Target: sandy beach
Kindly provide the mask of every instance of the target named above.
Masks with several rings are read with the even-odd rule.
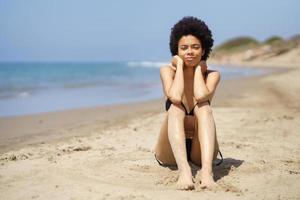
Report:
[[[281,65],[275,59],[274,62],[246,63],[236,63],[240,65],[246,65],[270,67],[279,66],[283,68],[267,75],[222,81],[219,87],[212,105],[217,128],[218,137],[224,158],[224,163],[214,169],[214,174],[218,187],[212,190],[204,190],[199,188],[199,168],[191,164],[192,169],[196,182],[196,188],[192,191],[176,191],[177,170],[159,166],[153,156],[154,147],[164,115],[164,103],[162,99],[153,101],[122,105],[91,108],[16,117],[0,118],[0,199],[146,199],[270,199],[300,199],[300,95],[300,65],[295,63],[289,64],[283,61]]]

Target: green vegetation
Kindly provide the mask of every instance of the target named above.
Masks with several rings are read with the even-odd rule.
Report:
[[[215,48],[217,49],[214,50],[219,51],[230,51],[230,52],[242,50],[247,48],[251,48],[256,46],[260,44],[259,43],[256,39],[249,37],[237,37],[239,38],[234,38],[227,41]]]
[[[296,47],[296,46],[300,44],[300,35],[296,35],[288,40],[284,40],[284,39],[278,36],[274,36],[267,39],[263,44],[268,45],[270,45],[275,55],[278,55],[283,54]]]
[[[267,41],[263,42],[266,44],[270,44],[271,45],[277,43],[281,43],[285,41],[280,37],[278,36],[273,36],[271,37],[265,40]]]
[[[284,54],[295,48],[300,47],[300,34],[294,36],[289,39],[284,39],[278,36],[273,36],[268,38],[262,42],[257,41],[255,38],[249,37],[243,36],[245,37],[239,37],[231,39],[227,41],[213,49],[211,56],[217,59],[219,58],[222,59],[226,56],[235,56],[233,55],[239,56],[244,60],[249,60],[259,58],[265,59],[283,54]]]

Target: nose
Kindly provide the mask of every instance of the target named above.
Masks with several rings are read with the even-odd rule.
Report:
[[[187,54],[189,55],[192,54],[192,48],[190,46],[187,50]]]

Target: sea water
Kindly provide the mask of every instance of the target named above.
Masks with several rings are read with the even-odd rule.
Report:
[[[134,102],[161,98],[163,95],[159,72],[159,67],[164,63],[160,62],[145,62],[108,62],[86,63],[76,63],[68,62],[56,63],[36,62],[0,63],[0,116],[12,116],[39,113],[77,108],[116,104]],[[261,69],[211,66],[211,68],[221,71],[222,79],[226,79],[238,77],[256,75],[266,72]]]

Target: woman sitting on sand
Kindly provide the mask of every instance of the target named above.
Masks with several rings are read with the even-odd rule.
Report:
[[[161,67],[160,72],[163,88],[166,100],[166,106],[167,114],[162,126],[155,149],[155,156],[160,165],[177,165],[179,170],[179,178],[177,184],[177,189],[193,189],[194,187],[191,170],[188,161],[198,166],[202,166],[201,173],[201,187],[204,188],[212,187],[216,184],[213,178],[212,170],[213,160],[216,159],[218,152],[218,145],[215,124],[210,105],[220,79],[220,72],[207,69],[206,61],[211,51],[213,44],[212,33],[204,22],[194,17],[183,17],[172,29],[170,39],[170,48],[173,58],[170,64],[165,66]]]

